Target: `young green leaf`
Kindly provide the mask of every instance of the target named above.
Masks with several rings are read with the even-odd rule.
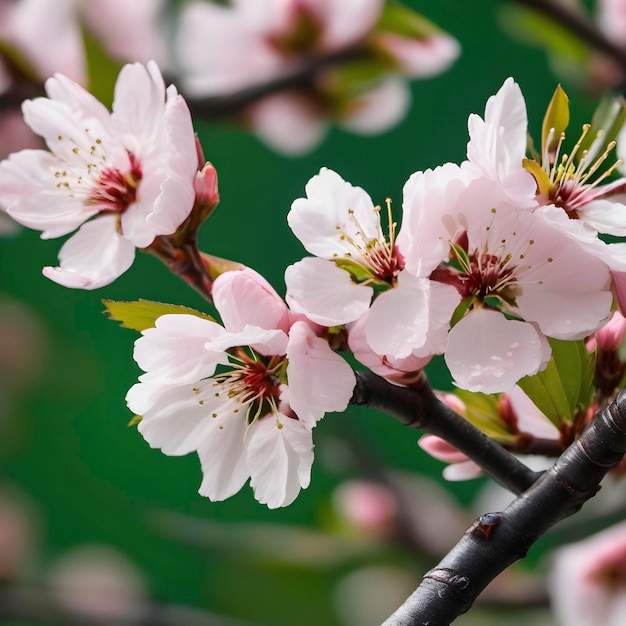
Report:
[[[562,87],[558,85],[549,104],[543,121],[541,139],[542,151],[542,155],[552,152],[555,150],[560,140],[561,135],[567,127],[570,119],[569,106],[569,99]]]
[[[102,301],[106,308],[104,312],[108,315],[109,319],[120,322],[123,327],[141,332],[146,329],[154,327],[157,319],[163,315],[170,314],[187,314],[191,315],[212,321],[216,321],[211,316],[184,306],[167,304],[140,299],[139,301],[125,302],[119,302],[108,300]]]
[[[578,410],[587,408],[591,400],[591,395],[594,366],[594,355],[588,354],[583,341],[568,341],[549,339],[552,350],[552,356],[546,368],[534,376],[526,377],[520,380],[518,384],[535,404],[558,429],[565,422],[570,422]]]

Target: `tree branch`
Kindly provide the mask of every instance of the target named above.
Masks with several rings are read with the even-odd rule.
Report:
[[[583,40],[598,51],[605,54],[616,62],[626,72],[626,49],[616,44],[607,37],[596,24],[590,16],[563,3],[552,0],[512,0],[517,4],[534,10],[552,19]]]
[[[497,443],[490,439],[481,431],[440,401],[435,395],[424,375],[418,387],[398,387],[369,372],[356,372],[357,382],[352,400],[354,404],[367,406],[380,410],[402,422],[406,426],[439,436],[465,454],[482,468],[485,473],[513,493],[520,494],[534,483],[538,475]]]
[[[382,626],[445,626],[470,608],[476,598],[495,577],[513,563],[525,556],[528,550],[539,537],[559,521],[577,512],[598,490],[600,483],[610,468],[620,461],[626,451],[626,390],[622,390],[614,401],[591,421],[578,439],[561,456],[527,491],[518,497],[502,512],[484,514],[472,525],[461,540],[437,566],[425,575],[421,584],[400,608]]]
[[[290,69],[267,81],[225,95],[202,97],[194,97],[184,93],[185,98],[193,115],[210,119],[231,116],[240,112],[248,106],[270,95],[291,89],[311,89],[317,73],[321,70],[363,57],[367,54],[361,45],[357,44],[332,53],[303,60]]]

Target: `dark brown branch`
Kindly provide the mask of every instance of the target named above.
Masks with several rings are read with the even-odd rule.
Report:
[[[273,79],[225,95],[204,97],[195,97],[184,94],[193,115],[211,119],[234,115],[239,113],[247,107],[270,95],[291,89],[312,89],[316,76],[321,70],[363,57],[366,53],[361,45],[357,45],[328,54],[306,59]]]
[[[622,390],[614,402],[594,417],[578,439],[564,452],[551,469],[544,473],[533,485],[502,512],[485,514],[473,524],[462,539],[440,563],[437,567],[426,574],[420,586],[394,614],[385,622],[383,626],[447,626],[458,616],[469,609],[477,597],[494,578],[517,560],[524,558],[529,548],[549,529],[561,520],[577,512],[597,491],[600,483],[610,468],[620,461],[626,451],[626,391]]]
[[[358,405],[365,405],[380,410],[397,419],[407,426],[439,436],[465,454],[482,468],[485,473],[513,493],[520,494],[534,483],[538,475],[497,443],[490,439],[482,432],[439,400],[433,392],[424,375],[419,387],[408,388],[396,386],[369,372],[358,372],[355,390],[352,402]]]
[[[552,0],[512,0],[517,4],[534,10],[550,18],[580,38],[598,51],[604,53],[618,64],[626,71],[626,48],[621,47],[613,42],[603,33],[590,16],[563,3]]]

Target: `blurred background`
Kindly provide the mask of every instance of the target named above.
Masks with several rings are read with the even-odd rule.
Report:
[[[505,502],[483,480],[444,484],[440,476],[443,466],[416,446],[419,434],[372,410],[351,407],[345,413],[327,415],[314,431],[316,453],[311,484],[287,509],[269,510],[255,501],[249,487],[225,502],[213,503],[197,495],[202,473],[196,455],[175,459],[150,448],[133,427],[123,398],[140,373],[131,356],[136,335],[103,316],[102,299],[131,300],[142,298],[206,309],[204,301],[151,256],[140,254],[132,268],[112,285],[92,292],[66,289],[42,277],[41,267],[55,264],[60,241],[41,241],[37,232],[21,229],[0,239],[0,578],[21,585],[35,607],[40,589],[53,590],[55,601],[84,618],[112,623],[127,610],[147,615],[157,604],[161,618],[172,623],[358,626],[378,625],[412,590],[425,572],[449,549],[476,515]],[[324,166],[334,169],[347,180],[366,189],[378,205],[390,197],[399,216],[403,184],[413,172],[464,158],[469,113],[483,113],[486,101],[510,75],[518,81],[527,100],[531,132],[538,136],[543,113],[558,82],[562,82],[570,97],[575,126],[589,120],[598,99],[597,80],[582,72],[583,52],[565,37],[561,41],[565,56],[556,58],[540,46],[545,24],[524,32],[522,19],[534,20],[510,4],[493,0],[403,1],[459,40],[462,54],[444,74],[410,83],[412,103],[407,117],[385,134],[363,137],[332,127],[320,145],[304,156],[281,156],[236,123],[205,121],[196,116],[194,124],[206,155],[218,170],[221,204],[201,231],[201,250],[251,265],[284,294],[283,269],[306,254],[284,219],[294,199],[303,195],[305,183]],[[543,585],[545,543],[536,547],[527,562],[504,575],[477,610],[459,619],[458,624],[552,624]],[[90,54],[89,76],[102,78],[93,88],[106,101],[119,66],[104,55]],[[451,388],[445,368],[438,360],[427,368],[434,387]]]

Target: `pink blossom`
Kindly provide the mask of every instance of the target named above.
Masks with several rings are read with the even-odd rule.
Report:
[[[57,75],[46,82],[48,97],[25,102],[23,108],[25,121],[34,132],[43,137],[50,150],[26,150],[13,154],[0,164],[0,201],[15,220],[24,225],[42,231],[42,238],[60,237],[80,228],[62,247],[59,253],[60,266],[43,268],[47,277],[66,286],[94,289],[110,283],[130,267],[137,247],[148,247],[156,236],[172,234],[188,215],[195,201],[194,180],[198,167],[194,133],[188,108],[173,86],[166,89],[156,64],[152,62],[147,65],[134,64],[123,67],[117,82],[112,113],[80,86],[63,75]]]
[[[626,523],[621,523],[579,542],[560,549],[554,553],[552,569],[549,580],[549,588],[553,609],[560,622],[565,626],[621,626],[626,619],[626,587],[625,582],[626,562]]]
[[[163,65],[167,59],[165,47],[157,25],[163,9],[163,0],[140,0],[130,3],[119,0],[57,0],[50,2],[43,0],[15,0],[2,3],[0,10],[0,39],[15,48],[22,54],[40,78],[44,79],[58,72],[83,85],[87,83],[86,54],[82,29],[83,23],[98,37],[108,51],[121,60],[138,60],[145,63],[154,58]]]
[[[272,508],[289,505],[309,482],[313,456],[312,429],[325,412],[345,410],[352,395],[355,379],[351,369],[308,324],[293,316],[268,282],[250,269],[220,274],[213,286],[214,301],[224,324],[184,314],[164,315],[136,341],[134,357],[145,373],[128,393],[127,402],[132,411],[143,416],[138,429],[150,445],[169,455],[181,455],[197,451],[205,474],[199,492],[213,500],[222,500],[239,491],[248,478],[258,500]]]
[[[458,44],[450,37],[438,31],[431,37],[413,39],[390,33],[373,34],[384,5],[383,0],[272,0],[262,3],[252,0],[237,0],[226,7],[204,2],[190,2],[183,10],[177,31],[177,55],[186,92],[192,95],[206,96],[227,94],[276,79],[317,58],[351,48],[366,48],[370,54],[382,54],[389,65],[390,73],[348,91],[340,73],[328,67],[314,76],[309,90],[270,95],[245,111],[243,118],[268,145],[285,154],[300,154],[314,147],[326,134],[328,116],[350,131],[367,134],[381,133],[394,125],[405,115],[411,100],[405,77],[429,76],[444,70],[458,55]]]
[[[587,252],[540,213],[524,211],[511,204],[499,181],[447,163],[444,167],[414,174],[405,185],[404,220],[398,243],[404,257],[407,271],[457,287],[466,312],[450,331],[445,356],[446,362],[457,384],[465,389],[490,393],[510,390],[521,377],[536,373],[546,365],[550,352],[545,337],[579,340],[599,328],[610,313],[612,298],[607,264]]]
[[[602,350],[609,352],[616,352],[622,345],[626,331],[626,319],[619,311],[615,311],[609,321],[595,333],[595,340],[598,347]]]
[[[403,258],[398,256],[394,241],[395,224],[389,214],[389,238],[383,232],[380,219],[380,207],[375,207],[369,195],[361,188],[352,186],[331,170],[323,169],[306,184],[307,197],[295,200],[288,216],[288,223],[308,252],[317,256],[306,258],[287,268],[285,275],[288,302],[293,310],[303,313],[315,323],[331,326],[355,322],[368,312],[365,334],[368,345],[376,354],[404,360],[411,355],[425,359],[444,350],[451,315],[459,301],[458,293],[452,288],[403,271]],[[372,303],[375,286],[382,290]]]

